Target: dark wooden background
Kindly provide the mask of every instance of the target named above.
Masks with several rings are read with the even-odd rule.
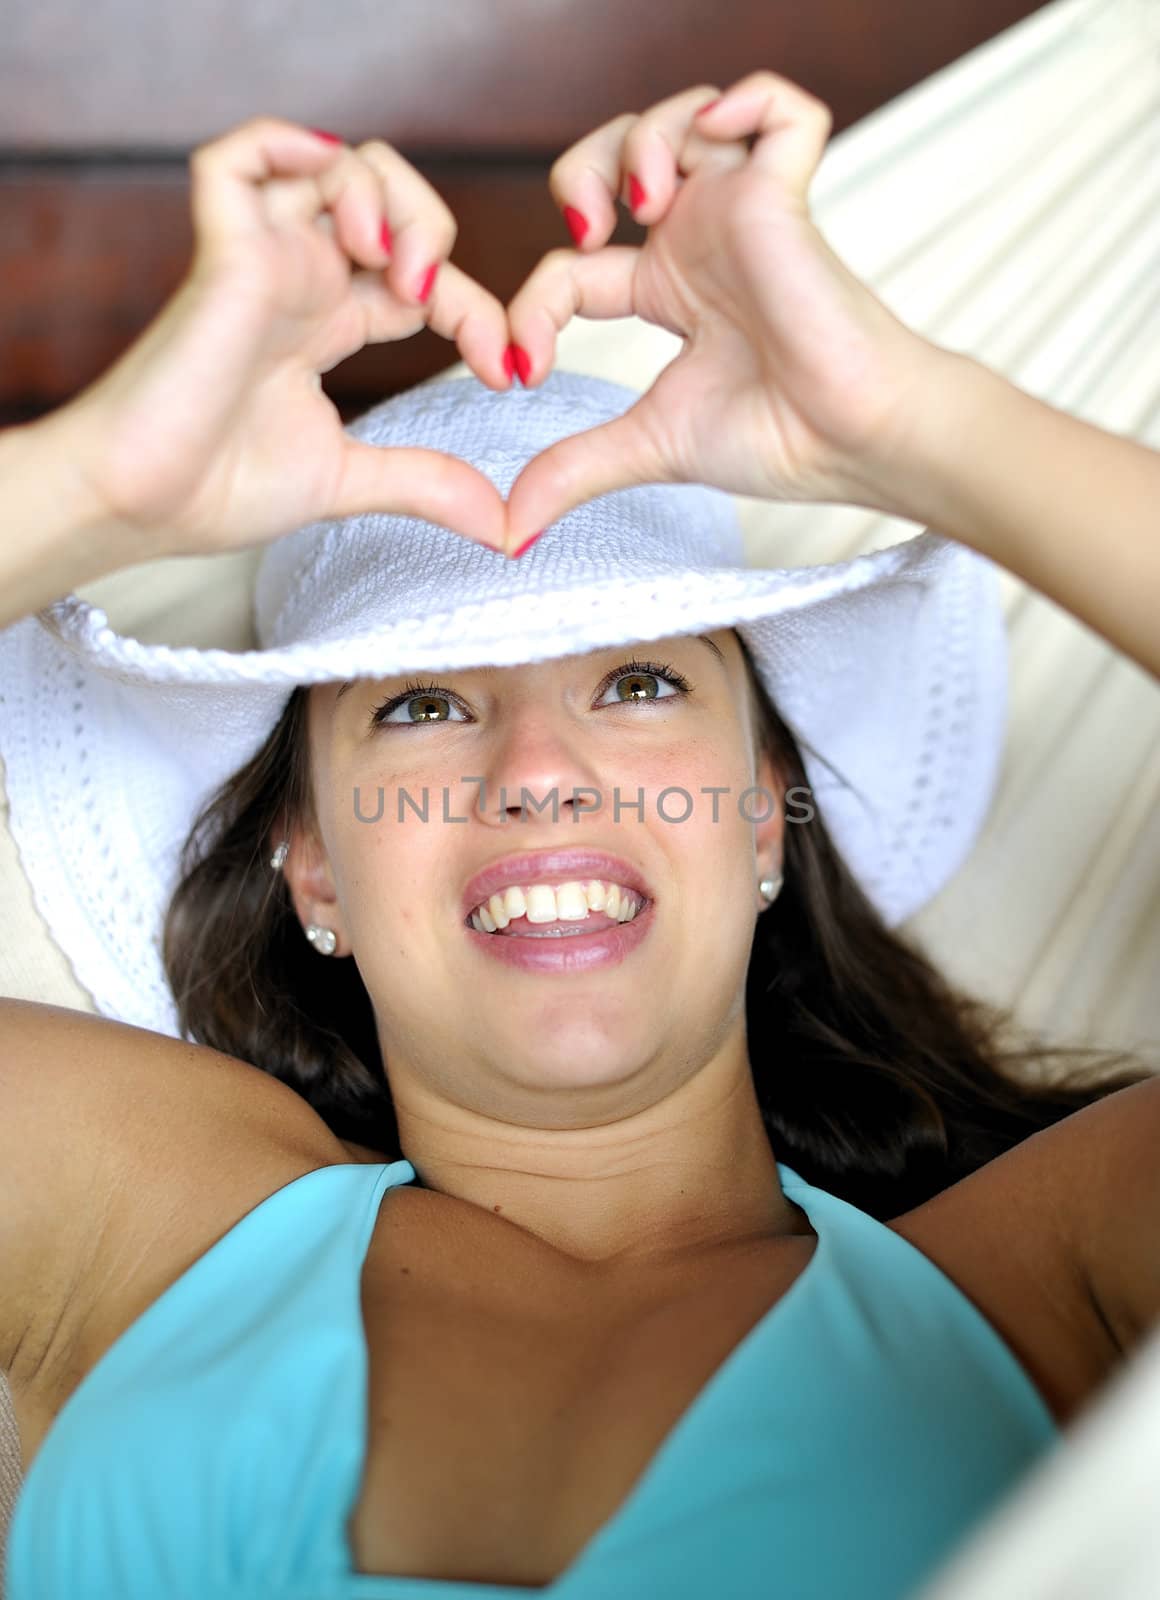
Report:
[[[353,144],[375,136],[393,144],[434,183],[459,220],[453,260],[506,301],[546,250],[572,242],[545,184],[549,166],[574,140],[624,110],[639,110],[699,82],[724,87],[756,68],[769,67],[799,82],[833,107],[835,133],[1036,9],[1024,0],[694,0],[656,0],[650,7],[598,0],[277,0],[51,0],[39,6],[7,0],[0,37],[0,424],[33,418],[80,391],[134,339],[180,280],[191,252],[186,161],[192,147],[260,111],[337,131]],[[456,348],[426,330],[412,339],[363,351],[327,375],[326,386],[346,416],[457,361]],[[624,212],[614,241],[633,243],[644,235]]]

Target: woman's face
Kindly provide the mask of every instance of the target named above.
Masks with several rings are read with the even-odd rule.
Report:
[[[316,686],[310,690],[308,726],[318,835],[299,834],[287,869],[300,917],[335,929],[338,957],[351,953],[371,998],[392,1093],[398,1098],[413,1083],[482,1114],[537,1127],[573,1127],[638,1109],[668,1093],[724,1048],[744,1051],[744,982],[760,899],[756,882],[781,863],[782,789],[767,758],[759,754],[743,656],[733,630],[721,629],[515,667],[447,671]],[[606,851],[625,866],[586,863],[539,875],[525,862],[509,876],[516,883],[637,879],[648,894],[646,908],[607,937],[586,933],[569,954],[569,935],[532,940],[474,930],[467,919],[476,875],[512,856],[571,849]]]

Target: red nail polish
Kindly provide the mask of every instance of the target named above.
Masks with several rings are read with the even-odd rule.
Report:
[[[695,115],[699,116],[705,114],[719,104],[724,97],[720,96],[699,108]]]
[[[514,359],[516,371],[521,383],[526,386],[531,381],[532,364],[528,355],[519,345],[513,345]]]
[[[426,302],[432,290],[437,270],[438,264],[434,263],[430,266],[418,288],[418,297],[421,302]]]
[[[515,367],[514,346],[510,343],[506,348],[503,357],[503,366],[506,377],[511,380],[513,376]]]
[[[386,253],[391,253],[393,250],[393,243],[391,231],[388,223],[384,220],[381,227],[380,234],[381,246]]]
[[[520,557],[542,534],[545,530],[542,529],[532,535],[513,552],[512,559]]]
[[[317,137],[329,143],[338,144],[343,144],[342,136],[316,128],[311,128],[309,131]]]
[[[630,208],[635,211],[640,209],[647,201],[647,194],[635,174],[629,173]]]
[[[581,244],[588,230],[588,222],[580,212],[571,206],[565,205],[563,212],[564,218],[577,246]]]

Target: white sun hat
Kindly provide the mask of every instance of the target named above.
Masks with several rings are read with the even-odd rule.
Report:
[[[1006,653],[996,567],[970,550],[929,531],[847,562],[783,569],[749,567],[732,496],[694,485],[648,485],[605,494],[562,517],[518,560],[415,517],[371,515],[308,526],[275,540],[263,554],[255,587],[256,651],[149,645],[111,630],[105,612],[72,595],[0,631],[0,751],[6,766],[11,828],[38,909],[100,1013],[177,1037],[182,1034],[161,958],[162,932],[183,846],[202,803],[262,747],[299,683],[525,663],[674,635],[734,627],[743,639],[773,702],[800,744],[814,804],[856,880],[890,926],[901,923],[937,892],[963,861],[983,821],[997,777],[1006,711]],[[549,444],[617,417],[640,397],[637,391],[603,379],[555,370],[539,388],[494,393],[473,377],[422,385],[374,407],[348,430],[364,442],[440,449],[473,463],[506,495],[522,466]]]

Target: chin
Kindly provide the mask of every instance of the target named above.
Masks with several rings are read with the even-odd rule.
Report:
[[[553,1038],[551,1046],[536,1055],[512,1054],[500,1068],[504,1075],[526,1087],[542,1089],[598,1089],[620,1085],[637,1075],[642,1065],[640,1057],[623,1046],[611,1046],[606,1038],[594,1043],[590,1033],[583,1038],[571,1041],[564,1037]]]

